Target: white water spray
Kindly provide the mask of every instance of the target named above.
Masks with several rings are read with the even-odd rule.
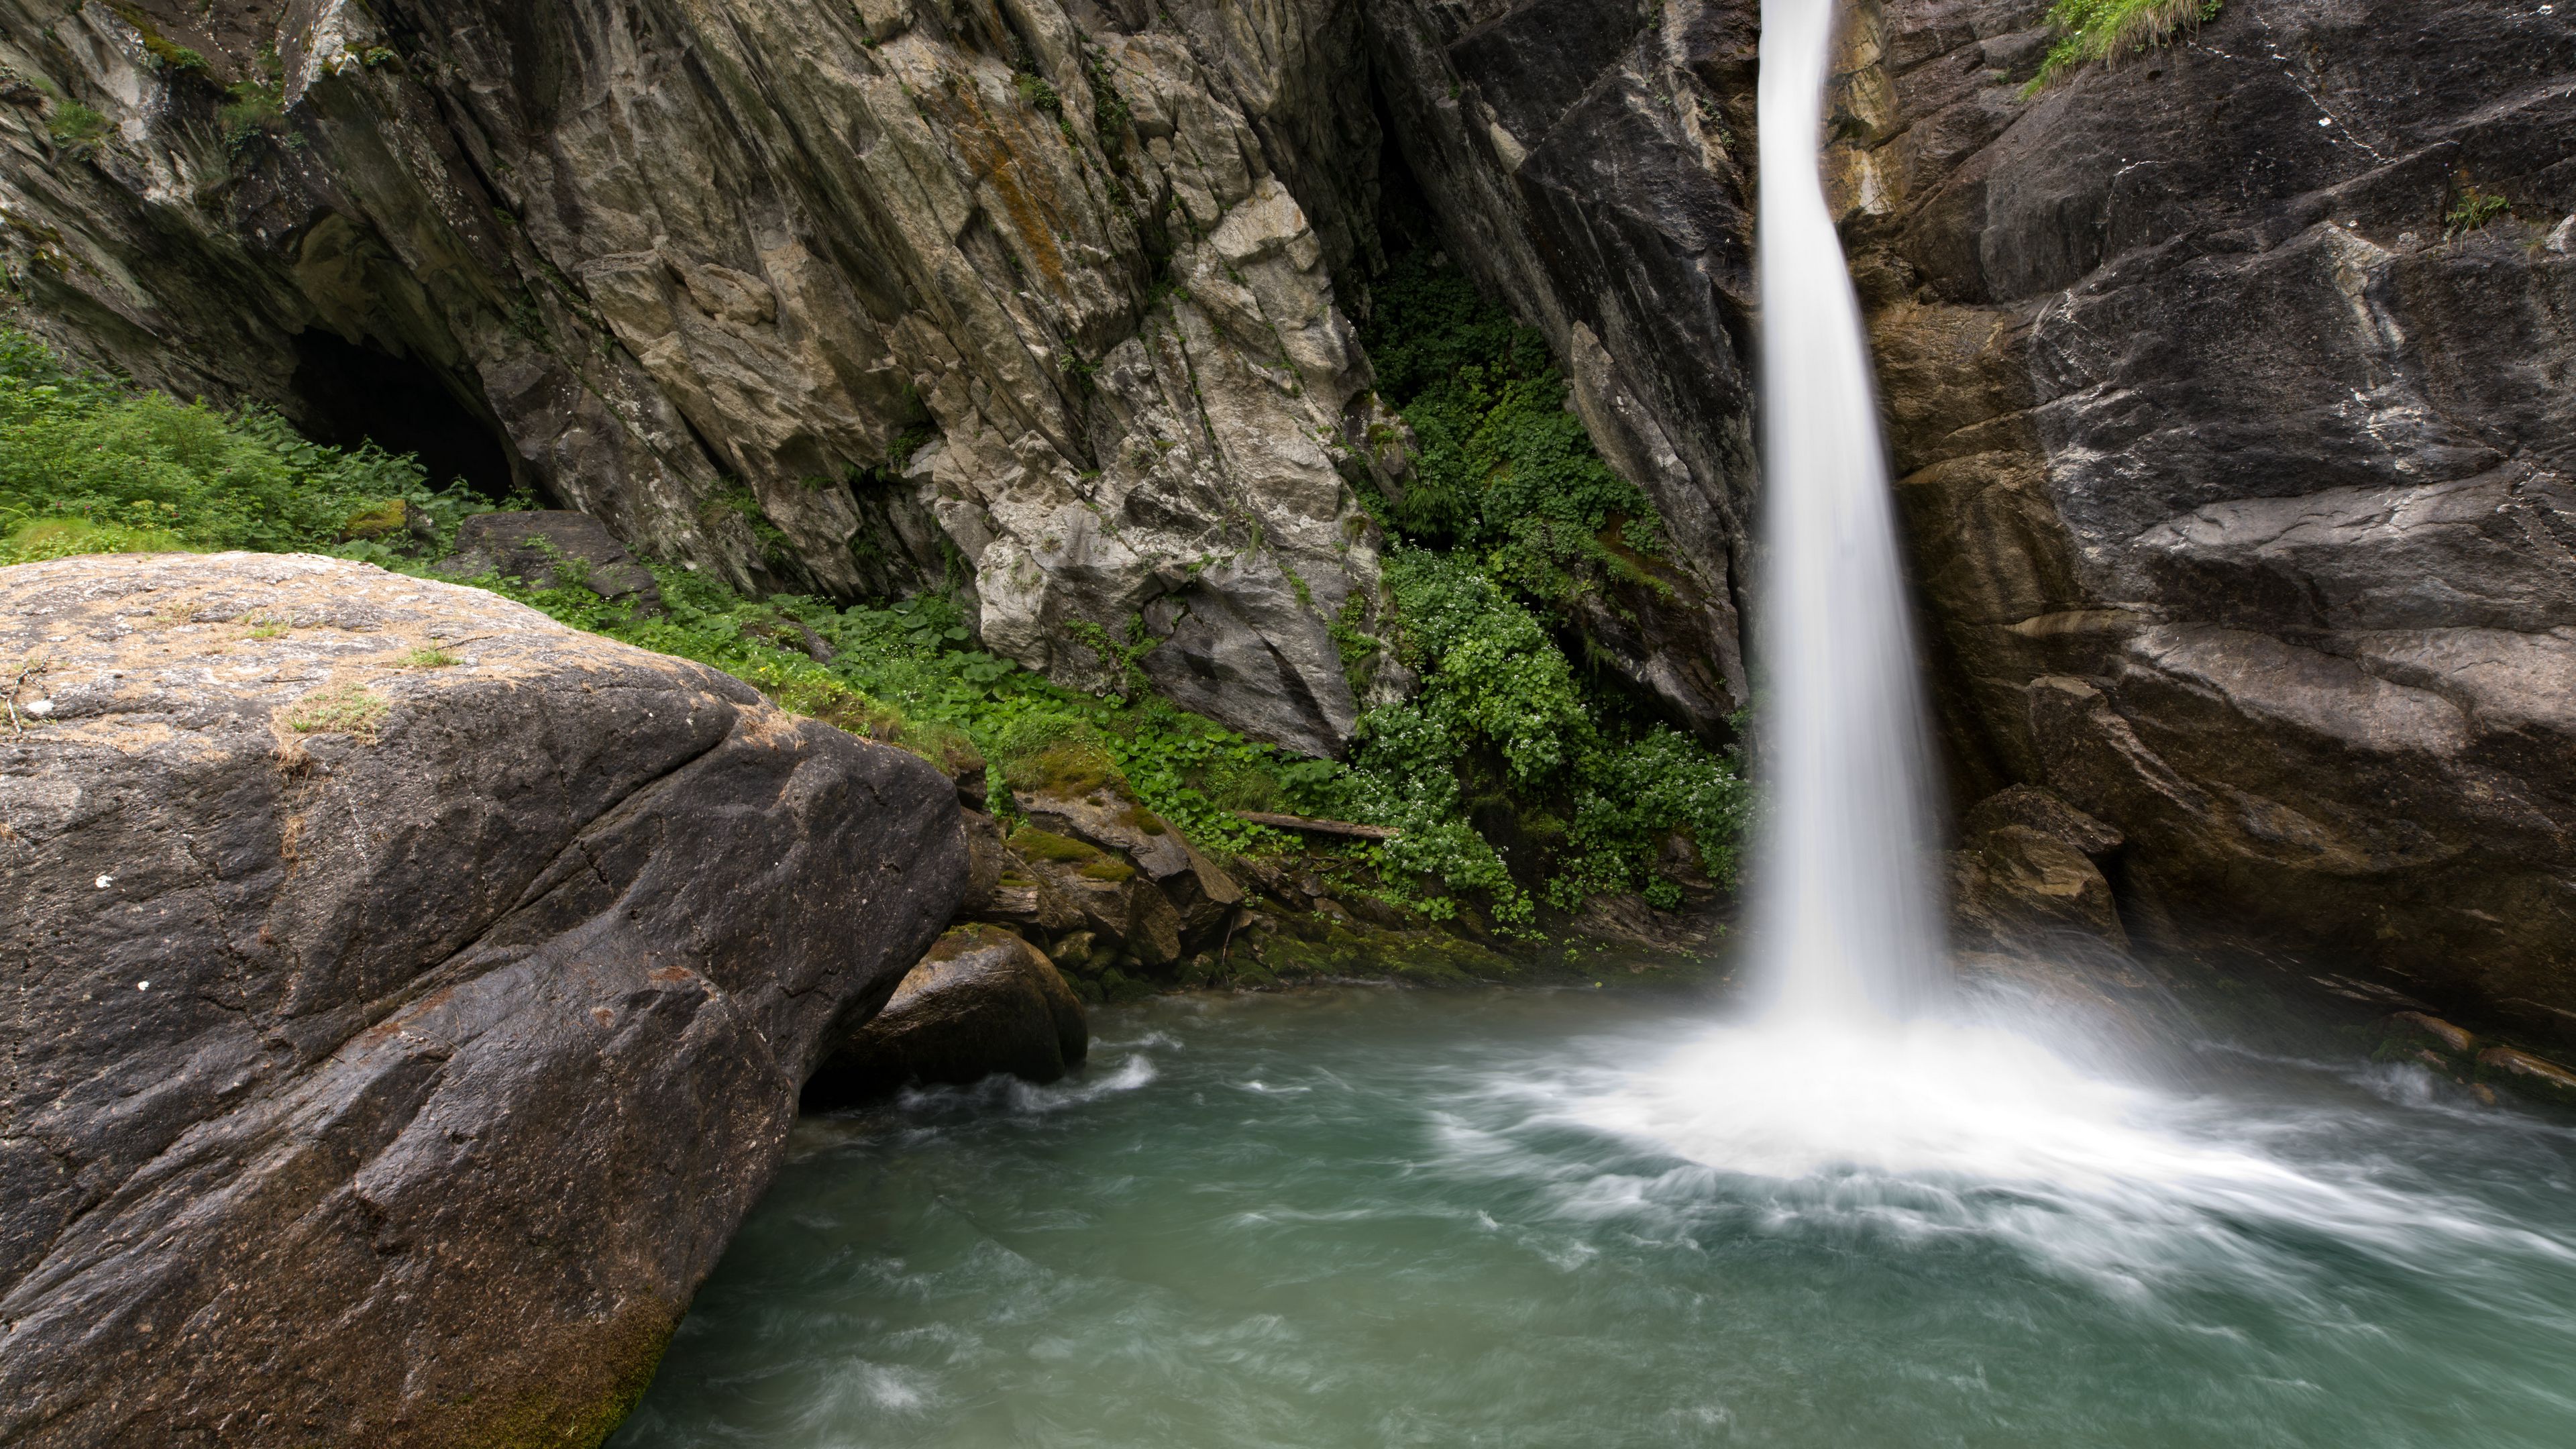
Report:
[[[1929,877],[1924,706],[1906,608],[1888,479],[1859,308],[1821,184],[1818,144],[1837,0],[1764,0],[1759,101],[1761,184],[1758,225],[1766,507],[1762,629],[1770,683],[1763,730],[1771,787],[1755,906],[1763,975],[1775,1011],[1824,1022],[1903,1021],[1935,1001],[1945,981],[1935,893]]]

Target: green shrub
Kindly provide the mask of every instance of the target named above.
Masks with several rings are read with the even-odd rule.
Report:
[[[2193,29],[2218,15],[2222,0],[2057,0],[2046,16],[2058,37],[2022,94],[2032,95],[2090,62],[2116,63],[2125,56],[2163,45],[2179,33]]]
[[[108,118],[98,110],[80,102],[65,100],[53,104],[46,116],[47,129],[56,141],[67,146],[81,148],[93,145],[105,135],[111,126]]]
[[[1470,800],[1489,793],[1514,804],[1526,822],[1572,818],[1542,831],[1552,858],[1543,890],[1552,904],[1571,911],[1587,893],[1640,890],[1659,905],[1678,904],[1678,888],[1656,871],[1664,843],[1676,830],[1694,839],[1710,875],[1729,878],[1749,793],[1731,765],[1668,729],[1650,728],[1622,740],[1603,726],[1604,709],[1586,697],[1570,663],[1532,612],[1466,556],[1399,549],[1387,559],[1386,576],[1403,622],[1401,653],[1424,681],[1416,699],[1368,712],[1343,796],[1352,813],[1405,831],[1378,851],[1394,871],[1432,876],[1452,890],[1489,893],[1502,924],[1527,925],[1532,907],[1495,850],[1468,822]]]
[[[347,451],[314,445],[273,415],[254,411],[234,414],[122,388],[108,379],[67,371],[32,336],[0,326],[0,564],[88,552],[239,548],[275,551],[332,550],[352,520],[418,507],[444,529],[486,506],[458,485],[433,490],[415,461],[369,448]],[[361,543],[355,556],[391,557],[389,546]]]
[[[1539,333],[1516,322],[1453,266],[1418,251],[1396,262],[1376,285],[1370,323],[1364,335],[1384,393],[1415,433],[1414,476],[1399,500],[1373,499],[1378,516],[1407,541],[1484,553],[1494,574],[1535,599],[1560,603],[1605,575],[1636,576],[1612,543],[1650,555],[1663,547],[1659,516],[1641,490],[1607,467],[1567,403],[1567,386]]]

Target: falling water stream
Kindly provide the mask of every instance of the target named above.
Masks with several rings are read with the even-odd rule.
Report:
[[[1094,1446],[1105,1449],[1391,1446],[2032,1446],[2550,1446],[2576,1445],[2576,1134],[2563,1122],[2478,1107],[2415,1067],[2363,1065],[2344,1043],[2311,1053],[2204,1047],[2188,1070],[2093,1049],[2076,1025],[1948,987],[1925,857],[1924,724],[1862,330],[1816,170],[1816,125],[1832,37],[1830,0],[1767,0],[1763,12],[1761,268],[1765,342],[1767,752],[1771,780],[1744,1015],[1713,1020],[1701,998],[1639,990],[1423,994],[1360,990],[1163,1001],[1101,1013],[1092,1065],[1068,1084],[931,1091],[798,1127],[789,1165],[706,1286],[616,1449]]]
[[[1859,310],[1818,172],[1817,135],[1837,9],[1832,0],[1765,0],[1759,99],[1761,186],[1756,257],[1763,319],[1761,368],[1766,518],[1761,627],[1768,688],[1762,722],[1769,801],[1758,864],[1756,920],[1773,1010],[1831,1030],[1913,1018],[1937,1004],[1943,972],[1927,862],[1925,713],[1908,622],[1890,490]]]

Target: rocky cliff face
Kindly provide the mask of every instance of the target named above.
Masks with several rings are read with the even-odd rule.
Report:
[[[2128,836],[2111,869],[2135,926],[2237,934],[2399,974],[2419,993],[2543,1027],[2576,1028],[2576,574],[2575,264],[2559,221],[2576,208],[2576,28],[2529,6],[2234,0],[2194,35],[2023,99],[2047,39],[2042,0],[1896,1],[1859,10],[1839,102],[1835,167],[1873,323],[1899,470],[1939,644],[1948,730],[1973,793],[2013,781],[2048,786]]]
[[[845,1026],[880,1006],[958,904],[967,869],[953,786],[915,757],[781,714],[727,675],[569,630],[489,594],[312,557],[237,555],[65,559],[0,574],[0,631],[13,666],[0,723],[0,870],[9,903],[8,997],[0,1013],[0,1439],[14,1445],[592,1444],[625,1413],[698,1284],[776,1168],[802,1081]]]
[[[1606,662],[1707,734],[1746,697],[1741,618],[1752,502],[1748,185],[1758,8],[1747,0],[1174,0],[864,0],[853,7],[262,3],[0,4],[0,206],[12,275],[59,336],[177,390],[272,400],[321,426],[373,423],[352,380],[410,377],[495,448],[501,471],[604,518],[629,545],[761,586],[971,590],[987,645],[1076,683],[1115,683],[1129,650],[1172,697],[1295,749],[1337,751],[1362,705],[1404,681],[1344,672],[1334,630],[1378,627],[1377,538],[1351,483],[1401,488],[1403,461],[1353,337],[1393,194],[1418,192],[1437,242],[1547,333],[1603,454],[1654,498],[1675,543],[1656,585],[1587,599],[1575,621]],[[2048,788],[2123,838],[2104,861],[2129,927],[2151,939],[2227,931],[2388,969],[2443,1004],[2576,1026],[2565,942],[2576,938],[2576,634],[2569,415],[2569,21],[2489,0],[2443,8],[2236,0],[2182,41],[2023,96],[2048,42],[2044,0],[1867,0],[1855,4],[1829,159],[1873,325],[1963,806],[2012,784]]]
[[[1368,7],[1379,76],[1399,151],[1433,206],[1443,245],[1545,332],[1574,384],[1572,400],[1607,459],[1654,500],[1677,544],[1663,599],[1600,599],[1587,606],[1582,626],[1619,669],[1706,733],[1747,698],[1741,607],[1757,473],[1752,446],[1750,190],[1758,6],[1737,0],[1404,0]]]
[[[602,518],[635,548],[756,583],[860,594],[952,585],[975,593],[990,647],[1074,682],[1109,683],[1142,615],[1165,642],[1149,666],[1169,692],[1297,749],[1337,750],[1357,711],[1328,623],[1374,617],[1376,535],[1341,473],[1364,468],[1370,378],[1330,283],[1366,222],[1378,143],[1348,4],[1200,5],[1168,24],[1135,5],[870,0],[862,6],[346,3],[59,5],[0,3],[0,61],[12,69],[0,185],[12,275],[63,342],[177,393],[272,402],[320,430],[389,429],[383,416],[436,398],[451,430],[498,440],[507,476]]]

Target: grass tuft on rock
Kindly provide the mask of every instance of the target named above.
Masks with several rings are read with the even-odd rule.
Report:
[[[2034,95],[2091,62],[2115,65],[2128,57],[2163,45],[2217,16],[2222,0],[2057,0],[2046,15],[2058,38],[2047,53],[2035,77],[2023,88],[2024,97]]]
[[[295,733],[340,733],[370,743],[376,739],[390,701],[356,684],[345,684],[318,691],[289,706],[284,720]]]

